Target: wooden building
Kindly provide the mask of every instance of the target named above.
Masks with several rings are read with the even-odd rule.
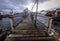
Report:
[[[46,16],[53,17],[60,17],[60,8],[56,9],[55,11],[51,11],[47,12]]]

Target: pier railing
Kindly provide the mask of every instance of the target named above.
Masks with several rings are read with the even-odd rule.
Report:
[[[53,21],[52,17],[40,16],[39,17],[47,18],[48,19],[47,23],[48,21],[48,27],[46,27],[47,29],[47,34],[48,32],[49,36],[53,36],[56,40],[60,41],[59,35],[60,36],[53,28],[52,30],[52,19]],[[14,22],[13,17],[14,19],[13,15],[10,15],[10,17],[11,29],[12,33],[14,33]]]
[[[41,16],[38,15],[38,17],[47,18],[48,19],[47,23],[48,22],[46,29],[48,29],[46,31],[49,35],[50,36],[54,37],[57,41],[60,41],[60,35],[56,32],[54,28],[52,28],[52,23],[53,17]],[[34,21],[34,19],[31,20]]]

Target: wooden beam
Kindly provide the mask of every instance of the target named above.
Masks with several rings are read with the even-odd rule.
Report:
[[[53,18],[49,17],[48,24],[48,33],[50,33],[52,25],[52,19]]]
[[[13,15],[11,15],[10,18],[11,30],[13,34],[14,31],[14,22]]]

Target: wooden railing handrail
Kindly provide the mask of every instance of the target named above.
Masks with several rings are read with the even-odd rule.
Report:
[[[40,15],[37,15],[39,17],[47,18],[48,19],[48,28],[47,31],[50,36],[52,36],[57,39],[58,41],[60,41],[59,34],[54,29],[52,29],[52,20],[53,20],[53,17],[48,17],[48,16],[40,16]],[[52,33],[51,33],[52,32]],[[51,35],[52,34],[52,35]]]

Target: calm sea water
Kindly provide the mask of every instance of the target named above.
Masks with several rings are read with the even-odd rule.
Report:
[[[48,26],[48,19],[43,17],[37,17],[38,24],[40,22],[47,26]]]
[[[37,22],[40,23],[40,22],[44,24],[44,25],[48,27],[48,18],[41,17],[37,17]],[[56,21],[52,21],[52,26],[55,28],[60,28],[60,22]]]
[[[5,29],[11,30],[9,29],[11,29],[10,20],[9,18],[2,18],[4,19],[0,20],[0,28]],[[48,19],[43,17],[37,17],[37,21],[40,25],[40,22],[44,24],[46,26],[48,26]],[[20,17],[14,17],[14,25],[16,28],[17,24],[19,24],[22,20],[24,18]],[[54,24],[54,26],[58,26],[60,27],[60,26],[59,22],[55,21]],[[58,23],[59,24],[57,24],[57,23]],[[55,24],[56,24],[56,25],[55,25]]]
[[[10,30],[11,28],[10,19],[8,18],[2,18],[4,19],[0,20],[0,27],[1,29],[5,29]],[[16,25],[22,21],[22,17],[15,17],[14,20],[14,26],[18,26]]]

